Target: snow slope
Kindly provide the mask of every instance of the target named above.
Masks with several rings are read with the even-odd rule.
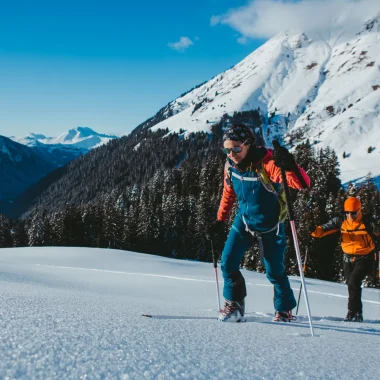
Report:
[[[365,323],[345,323],[340,320],[346,312],[347,292],[345,285],[313,280],[307,280],[316,337],[310,337],[303,300],[300,309],[300,317],[296,323],[271,323],[273,288],[262,274],[244,271],[248,290],[246,323],[234,324],[217,322],[215,280],[212,264],[177,260],[124,251],[83,248],[33,247],[33,248],[0,249],[0,373],[2,378],[81,379],[134,379],[149,378],[160,379],[193,378],[281,379],[285,378],[324,379],[374,379],[379,377],[378,351],[380,339],[380,323],[380,313],[379,290],[363,289]],[[299,278],[293,277],[291,282],[297,296],[299,287]],[[151,314],[152,318],[141,317],[143,313]]]
[[[271,145],[272,138],[286,134],[288,142],[292,145],[309,138],[317,148],[331,146],[336,152],[340,161],[342,172],[341,178],[343,183],[365,177],[369,171],[380,180],[380,147],[378,143],[380,139],[380,18],[376,17],[371,20],[364,21],[358,29],[347,22],[345,28],[332,28],[322,33],[307,33],[288,31],[277,35],[255,51],[238,64],[170,103],[167,108],[167,119],[156,125],[151,129],[167,128],[171,131],[185,130],[189,133],[200,131],[210,131],[211,124],[220,121],[224,113],[231,115],[236,111],[245,111],[259,109],[264,121],[264,134],[267,145]],[[367,153],[369,146],[374,148],[372,153]],[[347,158],[343,159],[343,151],[347,154]]]

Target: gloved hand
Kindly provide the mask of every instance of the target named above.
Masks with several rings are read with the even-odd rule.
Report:
[[[318,238],[322,237],[322,236],[324,232],[321,226],[317,226],[314,232],[311,233],[311,236],[314,238]]]
[[[225,227],[225,223],[224,221],[216,220],[210,224],[206,229],[206,236],[208,240],[212,239],[217,235],[222,235],[222,234],[224,231]]]
[[[275,165],[279,167],[283,167],[285,171],[294,171],[297,165],[293,156],[285,147],[281,146],[280,146],[275,149],[274,148],[273,157]]]

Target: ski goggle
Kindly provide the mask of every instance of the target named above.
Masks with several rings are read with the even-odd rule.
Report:
[[[222,152],[227,155],[231,153],[240,153],[242,150],[242,146],[249,140],[247,140],[241,144],[242,145],[231,147],[233,148],[222,148]]]

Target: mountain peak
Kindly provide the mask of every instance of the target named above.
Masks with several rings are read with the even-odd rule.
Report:
[[[346,24],[342,27],[334,26],[320,33],[293,30],[278,34],[231,68],[168,104],[162,111],[161,121],[153,126],[152,130],[165,129],[175,132],[185,129],[186,135],[199,131],[210,131],[212,125],[221,121],[225,115],[231,116],[236,112],[259,110],[262,121],[262,130],[266,145],[270,146],[272,139],[284,136],[290,147],[308,139],[320,149],[330,145],[340,159],[341,169],[341,179],[343,183],[362,178],[370,171],[374,177],[380,177],[379,148],[373,145],[380,137],[378,126],[380,121],[380,75],[379,68],[380,46],[378,42],[380,38],[379,15],[359,25]],[[342,159],[343,153],[352,155],[348,158]]]
[[[95,135],[100,135],[92,129],[88,127],[84,127],[78,126],[75,130],[81,135],[79,136],[85,137]]]
[[[48,137],[42,134],[38,134],[30,132],[24,137],[26,138],[38,140],[43,139],[49,138]]]

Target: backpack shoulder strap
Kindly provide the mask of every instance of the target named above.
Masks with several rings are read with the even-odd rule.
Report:
[[[270,187],[272,191],[273,191],[277,192],[274,187],[274,186],[267,173],[264,167],[263,162],[261,162],[260,165],[260,167],[256,169],[259,174],[265,185]]]
[[[232,167],[228,160],[228,158],[225,163],[224,170],[226,174],[225,175],[225,180],[228,186],[230,187],[232,186],[231,175],[231,167]]]
[[[230,179],[231,175],[231,165],[228,160],[228,158],[225,163],[224,169],[225,169],[226,174]]]
[[[261,162],[260,167],[256,169],[260,176],[262,180],[264,185],[267,189],[267,190],[272,192],[276,194],[278,198],[278,200],[280,204],[280,222],[282,222],[286,219],[287,215],[287,211],[286,196],[285,192],[282,187],[278,192],[275,188],[264,167],[263,162]]]

